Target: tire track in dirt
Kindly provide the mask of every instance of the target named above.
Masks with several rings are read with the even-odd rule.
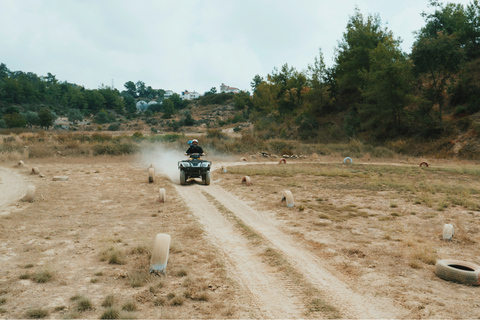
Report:
[[[195,185],[182,186],[175,185],[176,190],[181,196],[202,225],[209,236],[224,256],[227,267],[236,277],[245,290],[250,293],[253,308],[258,308],[259,318],[304,318],[305,308],[294,287],[276,275],[268,272],[264,264],[249,243],[226,217],[201,193],[210,187]]]
[[[288,235],[282,232],[276,225],[277,221],[267,212],[258,212],[249,206],[242,200],[229,193],[219,186],[212,185],[207,188],[202,189],[213,197],[250,227],[267,239],[276,250],[280,251],[294,268],[304,275],[305,279],[315,286],[318,289],[328,298],[329,302],[339,309],[344,318],[361,318],[365,319],[392,318],[399,318],[407,315],[407,312],[395,306],[388,300],[384,298],[363,296],[357,293],[345,283],[338,279],[325,269],[321,267],[321,261],[309,252],[298,245],[295,245],[295,240]],[[210,211],[204,213],[210,216]],[[288,318],[284,314],[283,318]]]

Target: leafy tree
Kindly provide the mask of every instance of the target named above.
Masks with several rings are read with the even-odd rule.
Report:
[[[479,0],[473,0],[467,7],[465,13],[467,17],[467,24],[468,28],[465,34],[466,38],[466,54],[469,59],[472,60],[480,57],[480,5]]]
[[[452,105],[465,107],[465,113],[471,114],[480,111],[480,59],[478,58],[466,64],[458,75],[458,80],[453,88],[450,101]]]
[[[75,123],[83,120],[83,116],[79,109],[70,109],[67,114],[68,120],[69,121]]]
[[[4,120],[2,119],[4,118],[0,119],[0,129],[8,128],[7,127],[7,126]]]
[[[174,106],[175,110],[180,110],[185,108],[188,103],[186,100],[182,100],[179,94],[174,93],[169,99],[174,103]]]
[[[263,114],[268,114],[274,112],[274,110],[277,110],[278,104],[278,100],[277,98],[279,94],[280,88],[274,84],[263,81],[257,88],[254,94],[252,101],[255,110],[260,112]]]
[[[143,81],[137,81],[136,85],[138,97],[143,98],[147,98],[147,94],[148,94],[146,85],[145,84]]]
[[[8,113],[3,116],[3,121],[4,119],[5,125],[9,128],[24,128],[27,124],[27,122],[24,116],[18,113]]]
[[[347,106],[362,101],[361,92],[365,84],[365,80],[362,75],[363,70],[369,72],[371,63],[370,52],[376,48],[379,43],[393,38],[392,32],[382,28],[380,19],[378,15],[369,15],[365,18],[361,13],[357,7],[353,16],[351,16],[347,25],[347,31],[343,34],[343,38],[337,49],[337,55],[335,59],[334,76],[338,92],[337,99],[340,106]]]
[[[362,122],[362,128],[368,130],[374,137],[384,139],[390,137],[394,137],[405,132],[406,128],[405,124],[406,120],[406,107],[412,104],[413,98],[411,93],[413,88],[413,80],[412,65],[400,48],[398,42],[394,41],[384,41],[378,44],[377,48],[370,52],[370,59],[371,63],[369,72],[363,72],[362,75],[365,81],[365,85],[362,94],[364,101],[360,106],[358,111]],[[356,129],[353,121],[350,130]]]
[[[345,118],[344,123],[344,129],[346,133],[349,137],[355,137],[360,130],[361,128],[361,122],[359,114],[357,109],[354,105],[349,111]]]
[[[134,113],[137,111],[134,97],[127,93],[122,95],[125,107],[126,112],[130,113]]]
[[[18,107],[14,106],[9,106],[5,108],[2,113],[5,114],[19,113],[20,115],[20,109]],[[2,111],[1,109],[0,112]]]
[[[431,103],[432,108],[438,104],[438,113],[437,118],[440,129],[443,129],[443,111],[446,101],[445,91],[451,80],[459,70],[464,58],[464,53],[455,35],[447,35],[440,31],[436,37],[421,37],[415,42],[411,56],[415,66],[414,70],[419,74],[424,74],[429,82],[425,92],[427,98]]]
[[[243,110],[247,105],[247,107],[251,107],[252,106],[249,92],[240,91],[239,93],[234,95],[233,101],[234,105],[237,110]]]
[[[99,112],[102,109],[106,107],[106,101],[104,97],[99,91],[100,90],[89,90],[85,92],[85,99],[87,103],[87,107],[90,112],[90,113],[95,114]]]
[[[253,93],[255,93],[257,88],[264,80],[259,74],[255,75],[250,84],[252,89]]]
[[[330,100],[328,97],[328,90],[329,86],[327,82],[327,73],[328,71],[324,62],[323,52],[319,49],[319,56],[314,58],[314,64],[308,66],[307,72],[308,86],[312,89],[308,98],[312,105],[311,110],[312,108],[313,113],[320,115],[327,113]]]
[[[115,110],[117,113],[124,114],[125,110],[124,106],[124,102],[121,98],[119,93],[118,90],[108,87],[102,86],[98,91],[103,97],[105,101],[105,108],[111,110]]]
[[[18,104],[22,102],[24,98],[24,94],[22,89],[17,79],[11,78],[6,78],[2,80],[4,81],[0,87],[0,99],[6,102],[11,103]]]
[[[115,117],[106,111],[107,110],[101,109],[94,118],[94,121],[99,124],[111,123],[111,122],[115,121]]]
[[[167,124],[167,125],[171,130],[176,132],[177,131],[179,130],[181,126],[180,123],[174,120],[173,119],[170,123],[170,120]]]
[[[0,82],[2,82],[2,80],[8,77],[9,77],[10,71],[4,63],[0,63]]]
[[[421,16],[425,19],[426,25],[416,34],[420,38],[429,38],[436,37],[439,32],[449,35],[456,34],[461,41],[465,40],[468,21],[462,4],[447,3],[445,6],[437,0],[429,0],[429,7],[434,7],[434,12],[429,14],[422,12]]]
[[[170,99],[165,99],[162,106],[163,112],[162,118],[164,119],[168,119],[172,118],[172,117],[175,112],[174,104],[172,100]]]
[[[153,113],[160,112],[161,110],[162,105],[161,104],[157,102],[158,103],[149,103],[148,106],[147,110],[149,110]]]
[[[28,126],[31,128],[35,125],[39,125],[40,124],[40,120],[39,116],[37,112],[29,111],[27,111],[24,116]]]
[[[132,97],[134,98],[138,97],[137,93],[137,89],[135,83],[133,81],[129,81],[125,83],[124,86],[126,88],[126,92]]]
[[[193,118],[191,113],[190,110],[186,110],[184,113],[184,117],[180,120],[180,124],[183,126],[191,126],[195,124],[195,119]]]
[[[53,126],[54,122],[57,117],[51,110],[51,109],[47,107],[43,107],[39,112],[39,125],[44,128],[48,130],[49,126]]]

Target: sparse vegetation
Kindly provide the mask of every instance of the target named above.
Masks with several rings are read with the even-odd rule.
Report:
[[[120,311],[117,309],[112,307],[108,307],[102,314],[100,317],[100,319],[119,319],[120,317]]]
[[[137,310],[137,306],[135,302],[133,301],[128,301],[122,305],[122,310],[132,312]]]
[[[116,300],[114,295],[109,295],[105,297],[101,305],[101,306],[106,308],[109,307],[113,307],[115,303]]]
[[[106,249],[101,253],[100,258],[101,261],[106,261],[110,264],[116,264],[121,265],[126,264],[126,260],[124,256],[124,253],[116,247],[114,246],[110,246],[110,247]]]
[[[36,308],[38,309],[32,309],[28,310],[26,314],[26,318],[33,319],[42,319],[48,317],[49,313],[49,311],[41,308]]]
[[[53,278],[54,273],[52,271],[48,270],[44,270],[37,272],[33,273],[30,277],[30,279],[38,283],[45,283],[49,281]]]
[[[80,296],[76,301],[76,310],[80,312],[84,312],[85,311],[90,310],[94,307],[93,306],[90,299],[86,297],[82,296]]]

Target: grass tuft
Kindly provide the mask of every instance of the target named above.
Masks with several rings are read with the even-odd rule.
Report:
[[[181,297],[182,296],[179,296],[175,297],[171,300],[170,305],[175,306],[179,306],[183,305],[184,301],[185,303],[185,298]]]
[[[83,296],[79,298],[76,303],[76,310],[80,312],[81,312],[93,309],[93,307],[91,301],[86,297]]]
[[[137,310],[137,306],[135,302],[133,301],[129,301],[127,302],[122,306],[122,310],[127,311],[135,311]]]
[[[100,317],[100,319],[119,319],[120,317],[120,313],[117,309],[112,307],[108,307],[102,314]]]
[[[111,307],[115,304],[115,300],[116,300],[114,295],[109,295],[105,297],[101,305],[103,307],[108,308],[106,307]]]
[[[48,317],[49,313],[50,312],[44,309],[39,308],[37,309],[32,309],[27,311],[26,314],[26,318],[33,319],[40,319]]]
[[[128,274],[128,279],[131,286],[135,288],[144,286],[147,282],[149,275],[147,272],[143,271],[135,271]]]
[[[108,261],[109,264],[113,264],[122,265],[126,264],[126,261],[123,252],[114,246],[111,246],[102,252],[100,256],[100,260],[103,261]]]
[[[39,283],[45,283],[49,281],[53,278],[54,273],[52,271],[48,270],[42,270],[31,275],[31,279],[36,282]]]

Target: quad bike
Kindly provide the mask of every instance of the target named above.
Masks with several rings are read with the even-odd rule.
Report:
[[[196,153],[189,155],[190,159],[178,161],[178,167],[180,171],[180,184],[185,185],[187,180],[193,178],[201,178],[205,185],[210,185],[210,177],[211,161],[201,160],[201,154]]]

